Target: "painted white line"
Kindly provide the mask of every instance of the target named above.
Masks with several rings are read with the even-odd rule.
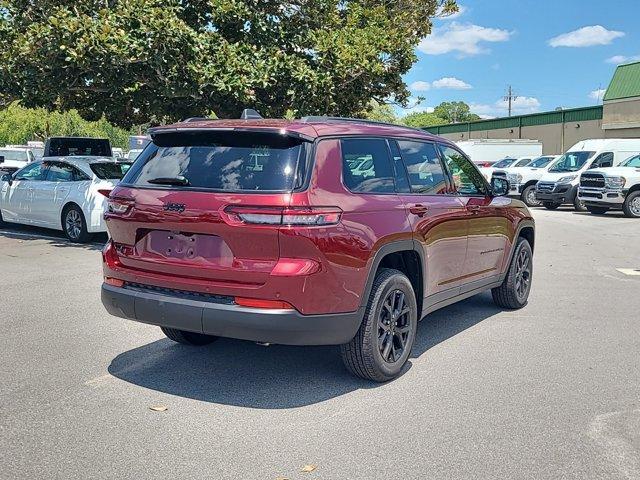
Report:
[[[616,270],[626,275],[631,276],[640,276],[640,269],[619,268],[618,268]]]

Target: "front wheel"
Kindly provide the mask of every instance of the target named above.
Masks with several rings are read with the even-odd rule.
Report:
[[[203,334],[165,327],[160,327],[163,333],[170,339],[181,344],[195,346],[201,346],[209,344],[218,339],[219,337]]]
[[[516,309],[524,307],[527,303],[531,287],[533,268],[533,255],[531,247],[528,241],[524,237],[519,237],[505,280],[499,287],[492,289],[492,294],[494,302],[501,308]]]
[[[529,207],[538,207],[543,203],[537,199],[536,194],[536,185],[530,185],[523,190],[521,197],[522,201]]]
[[[554,210],[560,207],[560,205],[561,204],[552,202],[544,201],[546,202],[542,202],[544,207],[549,210]]]
[[[583,201],[576,195],[573,202],[574,208],[576,211],[581,212],[586,212],[587,208]]]
[[[598,215],[602,215],[606,213],[609,209],[608,207],[588,206],[586,206],[586,209],[592,214]]]
[[[632,218],[640,218],[640,190],[637,190],[628,194],[623,205],[623,211],[626,216]]]
[[[355,337],[348,343],[341,346],[341,355],[346,368],[353,374],[364,379],[380,382],[388,381],[398,376],[409,357],[416,336],[418,316],[415,293],[409,280],[401,271],[385,268],[377,272],[363,320]]]
[[[63,230],[65,234],[70,241],[74,243],[87,243],[92,239],[92,235],[87,230],[87,224],[82,210],[77,205],[70,205],[63,210],[62,221]]]

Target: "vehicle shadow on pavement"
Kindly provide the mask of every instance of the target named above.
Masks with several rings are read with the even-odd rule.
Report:
[[[61,231],[47,229],[43,228],[14,224],[6,225],[0,227],[0,237],[14,239],[25,242],[37,240],[45,240],[50,246],[65,248],[78,248],[97,251],[102,249],[108,238],[106,234],[99,233],[95,235],[90,243],[83,244],[70,242]]]
[[[221,339],[205,347],[192,347],[179,345],[166,338],[122,353],[113,359],[108,369],[111,375],[127,382],[153,390],[202,401],[236,406],[265,409],[293,408],[318,403],[360,389],[375,388],[382,385],[353,377],[345,370],[340,359],[338,347],[300,347],[275,345],[266,347],[250,342],[227,339]],[[428,315],[419,325],[418,332],[411,358],[419,357],[432,348],[500,311],[492,302],[490,294],[482,294]],[[411,359],[404,372],[411,368]]]

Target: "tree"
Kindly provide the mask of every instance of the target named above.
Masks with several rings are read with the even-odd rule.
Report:
[[[434,114],[446,121],[443,123],[455,123],[472,121],[481,119],[478,115],[470,113],[470,106],[461,101],[455,101],[453,102],[444,102],[434,108]]]
[[[94,121],[105,115],[110,122],[123,126],[205,115],[214,112],[221,117],[236,117],[245,106],[255,108],[266,116],[282,116],[288,111],[298,115],[307,114],[353,115],[366,109],[370,100],[390,99],[405,105],[410,94],[402,78],[416,60],[415,47],[431,30],[431,17],[457,11],[455,0],[232,0],[0,0],[0,101],[5,104],[18,99],[26,107],[43,107],[49,110],[77,110],[83,117]]]
[[[434,113],[424,111],[422,112],[415,112],[410,114],[403,118],[403,123],[408,126],[418,128],[444,124],[448,122]]]
[[[360,115],[366,119],[389,123],[400,123],[398,118],[392,106],[388,104],[380,103],[374,100],[372,100],[369,105],[367,110]]]

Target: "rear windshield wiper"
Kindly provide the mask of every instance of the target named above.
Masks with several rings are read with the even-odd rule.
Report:
[[[147,179],[147,183],[154,184],[163,185],[190,186],[189,180],[182,176],[177,176],[175,177],[160,177],[148,180]]]

